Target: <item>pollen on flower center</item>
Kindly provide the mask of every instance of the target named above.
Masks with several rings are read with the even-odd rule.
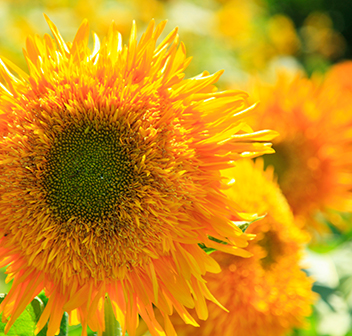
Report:
[[[65,222],[73,217],[89,221],[94,221],[105,218],[112,210],[117,202],[128,186],[131,180],[131,172],[127,155],[119,142],[117,131],[108,127],[97,130],[90,125],[86,124],[82,126],[71,126],[58,136],[47,157],[47,163],[44,175],[44,187],[47,193],[47,201],[55,217]]]

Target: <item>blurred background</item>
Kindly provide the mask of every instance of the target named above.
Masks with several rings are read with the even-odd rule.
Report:
[[[165,34],[178,25],[180,38],[186,45],[187,53],[193,60],[187,70],[186,76],[190,77],[206,70],[212,73],[222,69],[226,70],[218,85],[219,89],[238,88],[248,90],[248,84],[254,77],[266,81],[273,81],[279,68],[291,73],[300,72],[309,78],[316,76],[323,78],[333,65],[352,58],[352,2],[344,0],[261,0],[192,0],[185,1],[169,0],[10,0],[0,0],[0,55],[7,58],[23,69],[27,68],[22,52],[28,33],[41,35],[50,33],[42,13],[47,14],[56,25],[66,41],[72,41],[80,23],[86,18],[90,21],[90,28],[102,38],[106,33],[112,20],[114,20],[127,43],[132,21],[136,21],[140,35],[153,17],[158,22],[168,19]],[[308,319],[307,328],[292,331],[291,335],[302,335],[337,336],[352,335],[352,268],[351,215],[345,211],[335,214],[346,223],[343,227],[334,225],[330,217],[318,211],[314,214],[315,218],[320,217],[328,229],[306,247],[302,263],[307,268],[306,272],[316,280],[313,288],[320,296],[314,306],[312,316]],[[9,287],[4,282],[5,277],[3,269],[0,274],[0,292],[7,292]],[[347,91],[344,97],[352,102],[351,91]],[[346,110],[346,113],[352,116],[352,110]],[[352,81],[352,77],[348,77],[346,81]]]
[[[141,33],[152,17],[158,22],[167,18],[169,30],[178,25],[181,38],[186,44],[188,52],[195,60],[188,71],[193,74],[205,70],[213,72],[221,68],[225,69],[224,81],[232,82],[237,79],[242,79],[249,73],[266,71],[279,62],[293,63],[304,68],[310,74],[316,70],[324,71],[333,63],[351,57],[352,23],[352,6],[349,1],[339,0],[332,1],[326,0],[288,0],[284,1],[274,0],[195,0],[191,1],[169,0],[131,0],[50,0],[0,0],[0,45],[2,55],[23,64],[22,47],[28,34],[39,34],[50,33],[42,14],[45,12],[59,28],[65,39],[72,40],[77,28],[84,18],[88,18],[92,29],[100,36],[104,36],[111,21],[115,21],[124,37],[128,37],[132,20],[136,21]]]

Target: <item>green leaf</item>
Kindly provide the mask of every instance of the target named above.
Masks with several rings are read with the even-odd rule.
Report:
[[[68,314],[65,312],[63,315],[60,326],[60,332],[58,336],[67,336],[68,334],[69,329]]]
[[[42,300],[38,297],[36,297],[32,300],[31,304],[36,317],[36,322],[40,320],[39,319],[44,309],[44,304]]]
[[[80,325],[72,325],[74,326],[69,326],[69,336],[81,336],[82,332],[82,326]],[[95,336],[98,334],[94,332],[88,327],[87,328],[87,335],[90,336]]]
[[[206,247],[206,245],[204,244],[198,244],[200,248],[204,250],[207,254],[211,254],[212,252],[217,251],[213,248]]]
[[[46,305],[48,300],[43,291],[34,299],[38,299],[37,298],[42,301],[43,307],[42,311],[39,312],[39,314],[37,314],[37,318],[36,322],[38,322],[41,315]],[[37,335],[38,336],[46,336],[47,334],[47,323],[40,331]]]
[[[312,288],[313,291],[319,294],[322,299],[330,308],[334,313],[336,311],[334,307],[330,302],[330,297],[331,295],[336,293],[336,288],[332,288],[327,286],[315,283]]]
[[[266,215],[262,215],[264,216],[259,216],[255,219],[254,220],[249,222],[245,221],[241,222],[234,222],[242,231],[244,234],[245,232],[251,224],[255,222],[264,218],[265,218]]]
[[[242,231],[244,233],[246,231],[250,224],[250,222],[238,222],[240,223],[236,223],[237,227],[239,227]]]
[[[6,336],[34,336],[37,322],[38,322],[48,300],[42,292],[39,297],[35,297],[29,305],[25,309],[10,329]],[[58,336],[67,336],[69,328],[68,327],[68,314],[64,313],[60,326],[60,332]],[[36,336],[47,336],[47,323],[43,328]],[[0,323],[0,336],[5,335],[4,331],[7,323]],[[0,294],[0,304],[6,296],[6,294]],[[2,315],[0,313],[0,318]]]
[[[21,315],[20,315],[12,326],[6,336],[30,336],[35,335],[34,333],[36,326],[38,316],[40,316],[44,308],[42,301],[37,297],[25,308],[25,309]],[[0,334],[1,336],[5,335],[5,329],[6,323],[0,322]],[[6,296],[6,294],[0,294],[0,301],[1,303]],[[2,314],[0,314],[0,317],[2,317]]]
[[[67,336],[69,331],[69,325],[68,318],[68,314],[65,312],[63,315],[60,326],[60,334],[59,332],[58,336]],[[43,303],[43,311],[48,301],[48,299],[45,295],[44,292],[41,292],[38,296],[37,298],[41,300]],[[46,323],[46,324],[38,334],[37,336],[45,336],[47,335],[48,323]],[[42,311],[41,311],[38,317],[37,321],[39,321]]]
[[[265,217],[265,215],[257,218],[252,221],[248,222],[246,221],[238,222],[234,222],[242,231],[244,233],[252,223]],[[212,252],[216,251],[216,249],[208,247],[205,244],[202,243],[198,244],[200,248],[202,248],[207,254],[211,254]],[[209,236],[209,239],[218,243],[227,245],[227,242],[225,242],[211,236]]]

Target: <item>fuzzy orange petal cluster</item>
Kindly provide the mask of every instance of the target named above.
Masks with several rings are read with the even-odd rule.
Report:
[[[173,321],[178,335],[183,336],[193,335],[208,336],[220,333],[226,336],[240,336],[244,335],[263,336],[282,336],[287,334],[291,329],[304,326],[306,317],[310,315],[315,296],[311,289],[312,281],[300,267],[303,245],[308,240],[308,235],[300,230],[295,224],[293,216],[285,199],[277,185],[273,180],[272,171],[263,172],[263,162],[239,161],[237,167],[223,172],[228,181],[226,193],[244,211],[250,212],[257,211],[265,217],[252,223],[246,231],[252,234],[256,234],[256,238],[249,244],[248,251],[254,255],[250,258],[246,259],[230,256],[218,251],[213,253],[214,258],[221,265],[222,273],[216,275],[210,274],[205,277],[209,288],[229,312],[223,310],[214,304],[209,304],[209,319],[201,322],[199,328],[183,325],[176,316]]]
[[[284,72],[280,72],[275,82],[270,83],[257,80],[253,85],[252,90],[253,96],[261,101],[256,118],[252,120],[256,128],[269,127],[279,132],[280,136],[274,140],[274,148],[277,152],[272,156],[265,156],[266,164],[274,166],[278,176],[278,182],[291,207],[296,218],[306,224],[312,233],[326,231],[326,227],[317,216],[322,213],[331,223],[342,230],[346,229],[348,225],[337,212],[350,212],[352,208],[352,135],[350,131],[352,123],[352,104],[349,98],[350,90],[348,82],[346,78],[351,75],[351,64],[347,62],[332,67],[324,77],[316,75],[308,79],[302,72],[294,75]]]

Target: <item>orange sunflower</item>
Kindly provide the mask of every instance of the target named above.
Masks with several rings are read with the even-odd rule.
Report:
[[[202,319],[208,314],[204,298],[217,302],[206,287],[202,276],[207,272],[221,271],[216,262],[200,248],[200,244],[241,256],[250,256],[243,248],[249,239],[228,217],[234,211],[221,190],[220,169],[225,169],[242,156],[255,156],[272,151],[268,142],[276,133],[269,131],[253,132],[242,120],[249,111],[245,93],[236,91],[216,92],[214,85],[222,72],[211,75],[205,72],[194,78],[184,79],[183,71],[190,61],[174,29],[159,45],[155,44],[165,25],[165,21],[155,27],[153,20],[137,43],[135,24],[127,46],[122,44],[121,36],[113,24],[101,44],[95,34],[93,49],[88,49],[89,30],[87,20],[82,23],[72,43],[66,43],[52,22],[48,21],[54,40],[46,34],[42,40],[38,36],[28,37],[24,53],[29,69],[29,76],[8,60],[0,61],[0,70],[3,80],[0,95],[1,116],[0,163],[1,176],[0,193],[0,267],[7,265],[8,281],[13,279],[13,286],[0,307],[4,319],[8,320],[6,332],[36,294],[44,289],[49,300],[37,326],[37,332],[48,322],[48,335],[53,336],[58,329],[63,312],[69,312],[71,323],[82,322],[84,335],[87,324],[100,335],[104,329],[104,297],[108,294],[116,316],[125,331],[133,336],[138,324],[138,314],[144,319],[153,335],[165,334],[153,315],[153,305],[159,308],[164,317],[166,335],[173,332],[168,317],[175,309],[187,323],[196,323],[184,307],[196,307]],[[209,236],[225,241],[227,245],[211,240]]]
[[[226,312],[214,304],[209,303],[209,317],[207,321],[200,322],[200,328],[183,325],[178,317],[172,319],[179,336],[197,335],[202,336],[217,335],[221,329],[221,335],[228,336],[284,336],[294,327],[302,327],[305,323],[305,317],[309,316],[315,295],[311,290],[312,281],[299,267],[303,245],[309,237],[296,226],[288,204],[277,185],[273,180],[272,170],[263,171],[263,164],[261,160],[254,163],[250,160],[244,160],[239,162],[236,167],[224,172],[229,188],[226,192],[230,199],[236,202],[243,211],[252,212],[257,211],[261,214],[267,214],[264,218],[253,223],[248,227],[247,232],[256,234],[256,238],[250,243],[247,250],[253,254],[252,258],[246,259],[216,251],[212,254],[223,270],[219,275],[207,274],[205,278],[210,290],[230,312]]]
[[[265,156],[266,164],[273,165],[278,175],[278,182],[292,209],[297,219],[304,222],[312,233],[316,231],[320,232],[327,229],[319,218],[319,214],[324,214],[332,224],[341,229],[345,229],[347,225],[337,211],[351,212],[352,206],[352,135],[350,131],[352,123],[352,103],[347,92],[348,88],[345,84],[344,76],[337,76],[342,73],[333,67],[324,80],[316,75],[309,79],[300,74],[293,76],[283,72],[279,74],[276,82],[272,85],[258,81],[254,84],[253,95],[261,101],[257,118],[253,121],[258,128],[269,127],[279,132],[280,136],[272,143],[276,152],[273,156]],[[344,66],[345,72],[352,76],[351,66]]]

